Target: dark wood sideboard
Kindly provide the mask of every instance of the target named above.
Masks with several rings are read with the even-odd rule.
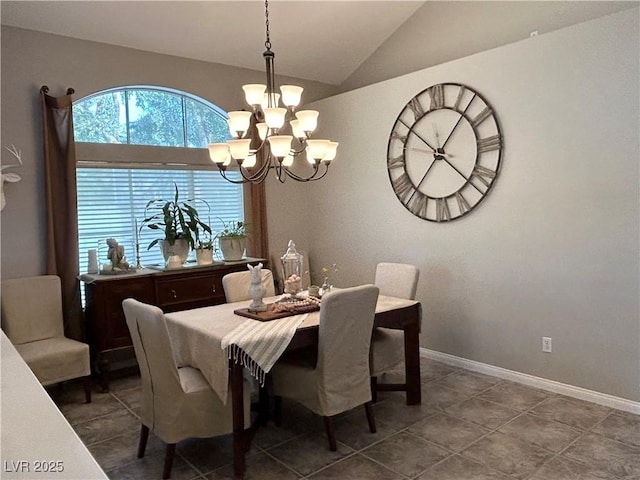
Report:
[[[188,265],[180,269],[164,270],[142,269],[137,272],[118,275],[81,275],[86,295],[85,318],[88,341],[91,348],[94,370],[100,376],[103,390],[108,391],[109,373],[119,365],[135,365],[131,339],[122,308],[122,301],[127,298],[131,298],[160,307],[165,313],[225,303],[225,298],[222,282],[223,276],[229,273],[247,270],[247,263],[255,264],[261,262],[267,267],[266,259],[248,258],[244,261],[219,263],[208,266]]]

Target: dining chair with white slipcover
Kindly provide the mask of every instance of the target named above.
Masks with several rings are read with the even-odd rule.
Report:
[[[324,419],[330,450],[336,451],[335,429],[331,417],[364,404],[370,431],[374,434],[376,430],[371,399],[369,360],[369,352],[377,299],[379,290],[374,284],[354,287],[331,291],[322,297],[319,321],[317,358],[313,360],[309,357],[303,358],[285,357],[274,366],[271,372],[273,392],[276,397],[276,419],[280,417],[279,406],[281,397],[295,400]]]
[[[227,304],[252,299],[248,292],[251,284],[251,271],[246,271],[230,273],[224,276],[222,280],[224,290]],[[262,284],[266,290],[265,297],[274,296],[275,294],[274,279],[271,270],[261,268]]]
[[[407,391],[406,381],[402,384],[384,384],[378,382],[378,378],[402,364],[405,357],[404,331],[379,327],[374,328],[371,349],[371,386],[373,401],[377,401],[377,391]],[[374,284],[380,288],[380,295],[396,297],[411,300],[415,299],[420,270],[415,265],[383,262],[377,265]]]
[[[199,369],[186,366],[177,367],[165,318],[162,311],[158,308],[130,298],[123,301],[123,308],[140,370],[141,380],[141,406],[140,410],[141,430],[138,451],[138,458],[143,458],[150,430],[167,444],[162,479],[170,478],[177,442],[191,437],[206,438],[231,433],[233,429],[232,403],[229,399],[225,405],[207,382]],[[244,388],[244,404],[245,426],[248,427],[250,422],[249,407],[249,388]]]
[[[64,337],[64,319],[60,278],[55,275],[42,275],[1,281],[1,316],[2,328],[15,347],[42,385],[49,385],[83,377],[86,403],[91,403],[90,356],[89,344]]]

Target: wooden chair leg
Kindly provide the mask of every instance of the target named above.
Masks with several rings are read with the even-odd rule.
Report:
[[[371,376],[371,390],[372,402],[375,403],[377,402],[377,377],[376,377]]]
[[[146,425],[141,425],[141,428],[139,442],[137,457],[141,459],[144,455],[148,438],[149,433],[149,429]]]
[[[376,433],[376,428],[374,415],[373,413],[372,402],[368,402],[364,404],[364,405],[368,423],[369,424],[370,432],[372,433]]]
[[[162,477],[163,480],[169,479],[170,477],[176,449],[176,443],[167,444],[166,449],[164,465]]]
[[[282,423],[282,397],[278,395],[274,396],[274,419],[275,425],[279,427]]]
[[[83,378],[83,382],[85,394],[85,402],[90,404],[92,400],[91,395],[91,378],[90,376],[86,376]]]
[[[332,451],[336,451],[337,449],[335,434],[335,429],[333,421],[331,417],[325,416],[324,417],[325,426],[329,444],[329,449]]]

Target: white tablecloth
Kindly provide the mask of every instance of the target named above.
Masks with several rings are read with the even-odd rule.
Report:
[[[258,340],[252,343],[255,348],[250,352],[239,353],[238,358],[246,365],[252,365],[251,359],[259,365],[263,362],[262,368],[268,372],[273,364],[285,349],[297,328],[317,326],[319,321],[319,312],[312,313],[265,322],[256,321],[234,314],[234,310],[248,307],[250,301],[236,303],[224,304],[166,314],[165,316],[178,366],[191,366],[199,369],[222,401],[226,403],[229,389],[229,352],[226,348],[230,346],[231,351],[238,351],[230,345],[242,345],[243,339]],[[418,302],[393,297],[379,296],[375,313],[384,312],[413,305]],[[264,298],[265,303],[271,303],[280,297]],[[265,351],[275,351],[276,355],[263,355]],[[258,331],[267,328],[267,332]],[[248,354],[249,358],[242,356]],[[252,353],[256,358],[251,357]]]

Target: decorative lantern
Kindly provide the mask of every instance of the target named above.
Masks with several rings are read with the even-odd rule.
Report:
[[[303,256],[296,251],[294,242],[291,239],[288,244],[288,248],[285,254],[281,257],[284,279],[284,292],[294,297],[302,291]]]

